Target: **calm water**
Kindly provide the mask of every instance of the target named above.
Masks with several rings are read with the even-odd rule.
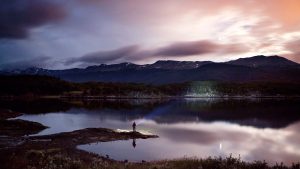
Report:
[[[186,157],[195,157],[204,158],[210,156],[227,156],[231,154],[236,157],[240,155],[242,159],[247,161],[260,160],[265,160],[270,163],[279,162],[290,164],[295,161],[300,161],[300,100],[232,100],[200,99],[187,99],[185,100],[170,100],[166,101],[150,100],[106,100],[83,102],[78,101],[68,102],[57,101],[13,102],[1,102],[0,106],[7,109],[11,109],[25,113],[25,114],[17,118],[21,119],[39,122],[49,127],[36,135],[43,135],[75,130],[90,127],[102,127],[115,129],[130,130],[133,121],[137,122],[137,127],[139,131],[159,135],[159,138],[145,140],[141,139],[135,140],[135,146],[133,146],[134,140],[108,142],[102,143],[94,143],[86,145],[81,145],[77,148],[84,150],[103,155],[108,155],[112,158],[119,160],[128,160],[132,161],[170,159]]]

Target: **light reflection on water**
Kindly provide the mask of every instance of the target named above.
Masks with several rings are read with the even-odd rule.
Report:
[[[187,157],[191,157],[228,156],[232,153],[237,158],[240,154],[242,159],[249,161],[258,160],[265,160],[272,163],[284,161],[286,163],[291,164],[291,163],[299,160],[300,154],[300,137],[299,135],[300,123],[295,124],[283,129],[262,129],[246,126],[241,126],[234,124],[221,122],[209,123],[185,123],[166,125],[159,125],[152,123],[142,125],[142,128],[151,128],[161,137],[157,139],[150,139],[146,140],[138,139],[136,142],[137,146],[135,148],[131,145],[133,140],[124,141],[120,141],[82,145],[77,148],[103,155],[108,154],[111,158],[119,160],[128,160],[132,161],[169,159]],[[291,140],[299,140],[292,143]]]
[[[255,102],[226,101],[221,103],[213,101],[195,101],[177,100],[146,107],[135,106],[129,107],[101,107],[100,109],[72,108],[64,112],[53,112],[49,113],[32,115],[26,114],[18,118],[21,119],[35,121],[51,127],[37,134],[39,135],[50,134],[75,130],[90,127],[102,127],[106,128],[130,130],[132,122],[136,120],[138,130],[159,135],[159,138],[143,140],[141,139],[136,140],[136,147],[132,147],[132,140],[100,143],[96,143],[78,146],[78,148],[103,155],[109,155],[112,159],[123,160],[127,159],[131,161],[171,159],[186,157],[197,157],[204,158],[210,156],[227,156],[231,154],[236,157],[240,155],[242,159],[247,161],[260,160],[265,160],[271,163],[284,161],[287,165],[300,160],[300,119],[298,101],[289,103],[290,102],[273,101],[268,101],[267,103]]]

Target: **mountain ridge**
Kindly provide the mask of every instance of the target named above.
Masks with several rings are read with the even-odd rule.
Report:
[[[298,77],[300,73],[300,64],[279,56],[267,56],[260,55],[247,58],[242,58],[225,62],[199,61],[185,61],[163,60],[159,60],[151,64],[140,65],[126,62],[117,64],[103,64],[91,66],[84,68],[78,68],[59,70],[52,70],[34,67],[23,70],[15,70],[1,74],[15,75],[19,74],[40,75],[44,75],[56,77],[69,81],[76,82],[101,81],[106,82],[125,82],[144,83],[157,84],[178,83],[192,81],[204,81],[206,80],[221,81],[246,82],[251,81],[300,81],[300,77]]]

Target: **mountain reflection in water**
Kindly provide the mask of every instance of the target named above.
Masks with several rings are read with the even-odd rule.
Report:
[[[247,100],[199,99],[185,99],[181,100],[108,100],[88,101],[84,102],[78,101],[67,101],[45,100],[30,102],[24,102],[20,101],[16,102],[8,101],[0,103],[1,108],[27,113],[17,118],[39,122],[50,127],[39,133],[39,135],[56,133],[91,127],[100,127],[116,129],[125,129],[130,130],[133,121],[137,122],[137,130],[152,133],[159,135],[158,139],[136,140],[134,148],[133,144],[133,140],[102,143],[96,143],[88,145],[82,145],[77,148],[104,155],[108,154],[112,158],[119,160],[129,160],[133,161],[169,159],[187,157],[227,156],[231,153],[236,157],[241,155],[242,159],[249,161],[258,160],[266,160],[269,162],[284,162],[288,164],[299,160],[300,151],[300,100],[275,100],[271,99],[255,100]]]

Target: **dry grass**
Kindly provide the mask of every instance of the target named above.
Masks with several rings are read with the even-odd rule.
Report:
[[[91,157],[89,162],[84,161],[79,158],[75,158],[71,157],[66,154],[60,152],[58,153],[53,153],[57,151],[53,151],[47,152],[30,150],[26,154],[26,158],[31,159],[31,163],[27,167],[27,169],[35,169],[39,168],[44,169],[300,169],[300,163],[294,164],[291,166],[286,166],[282,164],[277,164],[273,166],[269,166],[265,161],[245,162],[238,158],[234,158],[230,156],[226,158],[220,158],[222,157],[214,158],[201,159],[193,158],[186,158],[174,160],[168,160],[152,162],[135,163],[127,162],[120,162],[112,160],[96,157]]]

